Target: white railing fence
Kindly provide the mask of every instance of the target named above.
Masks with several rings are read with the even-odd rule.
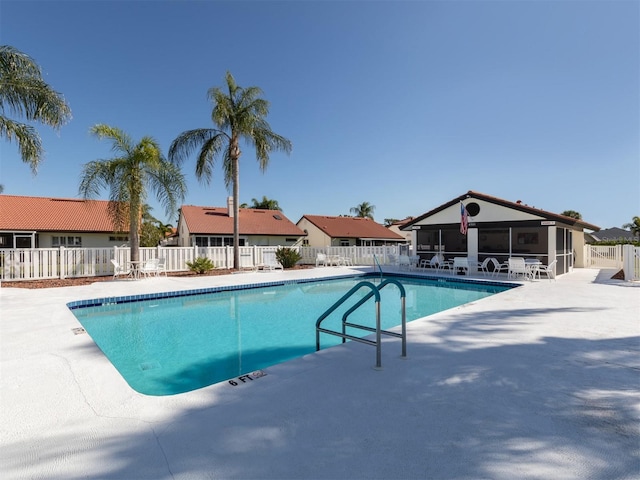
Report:
[[[626,281],[636,281],[640,280],[640,247],[636,247],[632,245],[623,245],[623,263],[624,277]]]
[[[585,245],[585,261],[584,265],[588,268],[622,268],[622,245]]]
[[[125,266],[130,260],[130,247],[78,248],[70,248],[60,247],[55,248],[21,249],[0,249],[0,281],[36,280],[81,277],[104,276],[113,274],[112,259]],[[212,260],[216,268],[233,268],[233,247],[195,247],[162,247],[140,248],[140,260],[144,261],[151,258],[165,258],[168,272],[189,271],[187,264],[198,257],[206,257]],[[398,248],[393,246],[365,247],[327,247],[321,248],[300,246],[295,248],[302,258],[298,264],[315,265],[316,253],[323,253],[351,258],[354,265],[374,265],[374,254],[380,264],[389,264],[389,254],[397,254]],[[240,268],[249,268],[263,264],[263,253],[274,252],[281,247],[273,246],[248,246],[240,248]]]

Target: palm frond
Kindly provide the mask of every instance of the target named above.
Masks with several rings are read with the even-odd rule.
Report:
[[[167,161],[159,163],[158,167],[148,172],[148,176],[150,187],[161,204],[165,209],[166,216],[171,216],[176,212],[180,202],[185,198],[187,189],[185,177],[178,166]]]
[[[227,135],[223,132],[215,129],[193,129],[182,133],[171,143],[168,154],[169,161],[178,165],[180,165],[195,151],[199,149],[209,141],[213,137],[220,135]]]
[[[114,153],[120,153],[124,155],[130,155],[134,149],[133,141],[130,136],[120,129],[116,127],[112,127],[104,124],[97,124],[90,128],[90,133],[97,137],[99,140],[106,139],[111,140],[112,144],[111,149]]]
[[[27,55],[10,46],[0,46],[0,103],[3,109],[7,108],[12,114],[22,116],[31,121],[37,121],[57,129],[66,123],[71,119],[71,110],[61,94],[53,90],[42,78],[40,67]]]
[[[10,141],[16,140],[23,162],[29,164],[33,173],[37,173],[38,166],[43,157],[44,152],[39,134],[34,127],[15,121],[0,115],[0,137],[3,137]]]

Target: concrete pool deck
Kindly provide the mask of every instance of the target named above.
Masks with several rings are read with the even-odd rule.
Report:
[[[408,358],[401,359],[399,339],[386,339],[382,351],[382,370],[375,370],[375,348],[352,342],[266,369],[267,375],[237,386],[224,382],[192,392],[166,397],[149,397],[132,391],[87,334],[74,335],[73,329],[81,326],[65,304],[76,300],[345,273],[346,267],[199,278],[164,278],[136,281],[101,282],[88,286],[33,290],[0,287],[0,470],[3,479],[481,479],[639,479],[640,473],[640,284],[609,280],[614,272],[580,268],[554,281],[525,282],[522,287],[408,323]]]

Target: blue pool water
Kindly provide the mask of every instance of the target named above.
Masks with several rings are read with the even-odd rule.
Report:
[[[361,276],[330,280],[296,282],[206,293],[190,292],[186,295],[164,293],[164,298],[141,299],[132,297],[76,302],[69,305],[76,317],[98,346],[132,388],[141,393],[151,395],[169,395],[190,391],[265,368],[315,351],[315,324],[318,318],[350,289],[365,278]],[[416,277],[395,277],[406,289],[406,319],[410,321],[509,289],[508,285],[420,279]],[[390,285],[380,291],[382,329],[388,329],[401,323],[399,288]],[[339,331],[343,313],[370,290],[362,289],[322,323],[325,328]],[[371,300],[349,317],[350,321],[375,327],[374,304]],[[321,348],[338,344],[342,339],[331,335],[321,334]],[[349,330],[349,334],[361,337],[368,333],[361,330]],[[379,278],[369,277],[372,282],[379,282]]]

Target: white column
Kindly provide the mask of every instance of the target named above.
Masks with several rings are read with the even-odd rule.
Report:
[[[468,228],[467,235],[467,254],[469,266],[469,271],[472,273],[477,273],[478,255],[478,228]]]

